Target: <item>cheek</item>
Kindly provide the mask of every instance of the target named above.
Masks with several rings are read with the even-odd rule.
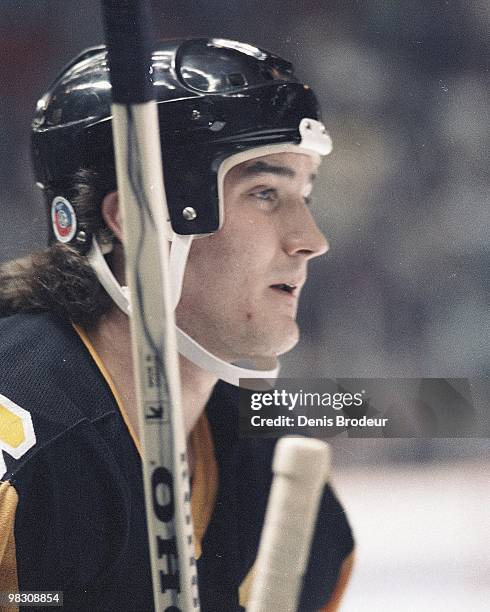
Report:
[[[216,235],[194,240],[189,259],[188,267],[197,270],[206,270],[208,275],[220,277],[229,277],[233,275],[242,280],[251,274],[266,270],[275,256],[277,239],[273,225],[261,215],[254,211],[246,213],[230,213],[226,219],[223,227]]]
[[[212,290],[218,287],[225,281],[229,282],[231,277],[238,275],[240,269],[239,250],[233,241],[225,240],[217,235],[195,240],[192,246],[187,265],[186,274],[200,288]]]
[[[263,309],[263,291],[271,281],[271,271],[277,258],[278,248],[278,239],[272,221],[256,211],[246,211],[239,214],[235,212],[228,215],[222,229],[215,235],[194,240],[189,256],[184,285],[182,307],[212,318],[216,314],[217,304],[223,319],[250,324],[260,320]]]

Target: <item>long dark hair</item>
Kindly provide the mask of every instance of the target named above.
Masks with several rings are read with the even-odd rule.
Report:
[[[100,316],[110,310],[112,301],[100,284],[86,257],[75,248],[66,244],[56,243],[43,250],[23,258],[11,261],[0,267],[0,318],[17,313],[51,312],[86,328],[93,327]],[[88,169],[83,169],[78,171],[74,177],[63,185],[54,185],[56,193],[64,193],[76,208],[78,221],[89,233],[94,233],[101,240],[111,240],[112,236],[104,223],[100,210],[100,205],[105,195],[116,188],[113,171],[101,172]]]

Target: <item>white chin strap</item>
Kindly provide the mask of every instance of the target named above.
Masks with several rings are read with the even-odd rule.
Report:
[[[179,353],[199,367],[213,374],[218,378],[232,385],[239,386],[239,380],[249,378],[275,380],[279,372],[279,365],[269,370],[260,370],[250,369],[228,363],[209,352],[192,338],[176,326],[177,342]],[[94,236],[91,248],[88,254],[88,260],[99,281],[106,291],[122,312],[129,316],[131,311],[129,291],[127,287],[120,285],[109,267],[97,241]],[[171,245],[169,268],[172,293],[172,302],[174,309],[180,300],[186,264],[193,236],[186,236],[174,235]]]

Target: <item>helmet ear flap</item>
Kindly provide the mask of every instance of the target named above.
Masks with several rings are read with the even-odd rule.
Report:
[[[44,187],[44,193],[48,223],[48,244],[61,243],[68,245],[76,249],[80,254],[85,255],[89,250],[92,238],[92,234],[81,218],[75,199],[64,190],[60,190],[52,187]]]
[[[96,235],[105,254],[110,252],[115,239],[114,235],[104,222],[99,206],[93,203],[101,200],[101,195],[95,184],[96,180],[91,171],[81,170],[71,180],[69,189],[60,184],[43,187],[48,223],[48,244],[62,243],[73,248],[81,255],[86,255],[90,250],[94,236]]]

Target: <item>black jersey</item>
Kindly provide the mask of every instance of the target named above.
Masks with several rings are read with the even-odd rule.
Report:
[[[64,591],[64,610],[153,610],[153,604],[140,457],[108,382],[71,325],[49,314],[16,315],[0,320],[0,418],[7,416],[14,427],[0,429],[6,471],[2,478],[3,491],[9,488],[10,509],[15,515],[11,548],[15,546],[16,575],[19,591]],[[217,489],[202,538],[197,565],[203,612],[235,612],[240,609],[238,592],[256,557],[271,480],[272,440],[239,439],[236,388],[219,383],[205,410],[218,471]],[[345,515],[330,487],[325,488],[299,607],[303,611],[318,610],[330,600],[343,563],[353,548],[352,537]],[[0,528],[8,539],[8,523]],[[5,549],[0,564],[9,558]]]

